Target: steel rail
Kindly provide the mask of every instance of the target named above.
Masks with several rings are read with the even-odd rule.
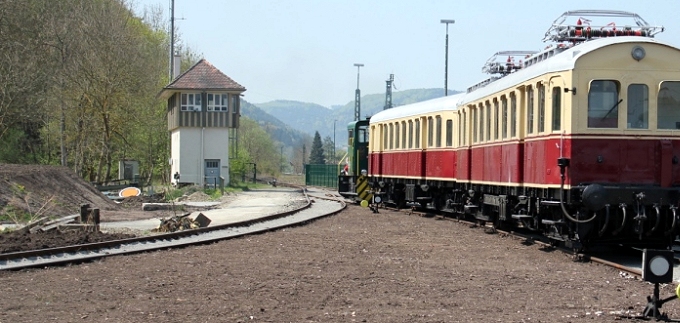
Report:
[[[521,239],[544,246],[554,248],[566,254],[570,254],[575,261],[588,261],[597,263],[617,269],[626,272],[635,276],[641,279],[642,274],[641,270],[623,265],[613,261],[608,260],[585,253],[574,253],[570,250],[564,248],[560,248],[543,241],[536,239],[541,236],[532,237],[520,232],[511,230],[510,231],[497,229],[487,225],[486,228],[493,228],[496,232],[505,234],[516,238]],[[390,207],[381,207],[384,209],[394,211],[421,216],[433,215],[443,219],[469,225],[477,225],[475,222],[456,217],[445,216],[429,212],[424,212],[411,209],[398,209]]]
[[[13,270],[27,268],[69,263],[74,263],[116,255],[122,255],[201,244],[269,231],[291,226],[304,224],[313,220],[338,213],[346,207],[346,203],[340,200],[324,198],[315,196],[314,204],[304,188],[303,191],[306,201],[305,205],[297,209],[248,220],[240,222],[163,234],[110,241],[36,250],[0,254],[0,270]]]

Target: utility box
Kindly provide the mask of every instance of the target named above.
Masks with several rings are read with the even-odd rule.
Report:
[[[139,161],[133,160],[121,160],[119,163],[119,180],[127,180],[132,183],[138,181],[139,177]]]

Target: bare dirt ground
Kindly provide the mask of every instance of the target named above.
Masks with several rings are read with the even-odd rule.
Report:
[[[485,234],[483,229],[450,220],[440,220],[384,210],[377,215],[365,208],[351,205],[341,213],[301,226],[199,246],[108,258],[76,265],[5,272],[0,272],[0,322],[272,322],[611,322],[620,320],[619,314],[636,314],[642,311],[653,286],[612,268],[592,263],[573,262],[569,255],[499,234]],[[672,300],[661,309],[673,318],[680,318],[680,303]],[[661,297],[672,296],[674,286],[663,286]]]

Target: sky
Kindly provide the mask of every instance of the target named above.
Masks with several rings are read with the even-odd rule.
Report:
[[[651,25],[664,26],[665,31],[656,35],[656,39],[680,47],[680,0],[635,1],[631,0],[574,0],[570,1],[432,0],[174,0],[177,36],[186,45],[245,88],[244,99],[255,104],[278,100],[292,100],[319,104],[328,107],[353,102],[358,82],[362,94],[384,94],[390,74],[394,74],[394,92],[411,89],[443,88],[447,76],[447,89],[460,91],[489,77],[482,72],[482,66],[495,52],[509,50],[541,50],[552,43],[543,41],[545,33],[555,20],[566,11],[590,9],[627,11],[636,13]],[[162,9],[167,22],[170,18],[169,9],[171,0],[129,0],[131,8],[141,16],[145,9],[153,7]],[[442,19],[456,20],[448,25],[448,73],[445,69],[447,28]],[[359,69],[353,64],[364,64]]]

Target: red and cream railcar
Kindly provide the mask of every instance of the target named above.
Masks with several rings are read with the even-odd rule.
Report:
[[[521,57],[523,61],[516,65],[512,56],[505,64],[491,63],[486,69],[501,74],[470,88],[466,93],[385,110],[373,116],[370,122],[369,172],[376,190],[382,190],[388,200],[398,205],[412,205],[471,215],[482,221],[491,221],[500,226],[517,225],[543,232],[549,237],[579,247],[583,243],[607,242],[640,245],[668,245],[674,238],[680,223],[676,210],[680,199],[680,49],[649,37],[660,29],[638,22],[638,27],[609,32],[602,26],[597,33],[580,22],[573,25],[555,24],[551,30],[559,44],[540,52]],[[588,12],[567,12],[578,17]],[[620,15],[637,15],[621,12],[608,12]]]

